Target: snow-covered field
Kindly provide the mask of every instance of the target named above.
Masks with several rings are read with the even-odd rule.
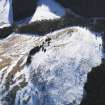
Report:
[[[43,36],[35,36],[12,33],[10,36],[4,39],[0,40],[0,105],[79,105],[79,104],[83,97],[84,91],[83,87],[87,79],[87,74],[91,71],[92,67],[95,67],[101,64],[102,54],[102,42],[101,37],[95,35],[95,34],[84,28],[78,27],[70,27],[64,29],[53,32]],[[58,4],[53,0],[39,0],[37,9],[30,22],[47,19],[52,19],[59,18],[65,15],[65,11],[63,7]],[[12,21],[12,15],[11,6],[12,0],[0,0],[0,27],[9,25]],[[35,49],[31,50],[33,47]],[[30,55],[30,50],[32,51]],[[29,62],[29,64],[26,63]],[[35,48],[40,48],[38,49]]]
[[[78,105],[80,102],[83,96],[83,91],[84,83],[86,82],[87,78],[87,74],[91,71],[92,67],[96,67],[96,66],[100,65],[102,56],[101,48],[102,42],[101,38],[97,36],[97,38],[94,34],[83,28],[76,27],[72,27],[70,28],[66,28],[62,30],[59,30],[41,37],[28,35],[22,35],[16,34],[14,33],[5,39],[1,40],[0,41],[0,105],[41,105],[66,105],[64,104]],[[42,46],[43,44],[43,47],[38,51],[35,54],[29,55],[29,51],[33,48],[35,47]],[[28,57],[32,59],[28,59],[30,61],[31,61],[29,65],[26,64]],[[16,98],[14,98],[15,96],[16,94]]]
[[[13,20],[12,11],[12,5],[11,7],[12,3],[12,0],[0,0],[0,27],[2,27],[7,26],[11,24]]]
[[[36,9],[35,13],[32,18],[31,21],[32,23],[34,21],[48,19],[46,20],[50,19],[53,19],[60,18],[60,17],[65,15],[65,10],[61,5],[56,2],[54,1],[56,0],[39,0],[37,9]]]
[[[77,27],[73,27],[67,29],[56,32],[48,35],[42,38],[43,46],[44,47],[34,54],[33,55],[31,59],[31,63],[30,64],[25,66],[24,70],[26,78],[28,78],[28,85],[21,90],[19,90],[16,96],[15,105],[70,105],[79,105],[80,102],[83,97],[83,88],[85,83],[87,79],[87,73],[91,71],[92,67],[95,67],[101,64],[102,52],[101,53],[102,47],[101,49],[102,42],[100,37],[96,38],[96,36],[90,32],[88,30]],[[48,39],[46,38],[51,38],[51,39],[49,43],[43,40]],[[46,51],[43,51],[44,48]],[[30,54],[29,57],[31,56]]]

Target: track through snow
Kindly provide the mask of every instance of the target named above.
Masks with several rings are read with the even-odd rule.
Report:
[[[60,17],[65,15],[65,11],[63,7],[54,0],[39,0],[38,2],[38,6],[31,20],[31,22],[37,21],[38,20],[51,19],[60,18]]]

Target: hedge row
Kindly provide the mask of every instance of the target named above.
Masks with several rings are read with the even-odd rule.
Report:
[[[83,20],[79,19],[67,19],[61,18],[63,19],[58,19],[52,20],[48,21],[50,20],[46,20],[34,22],[30,24],[25,25],[18,27],[18,28],[17,32],[22,33],[29,33],[36,34],[34,33],[42,35],[47,33],[52,32],[59,29],[66,28],[64,27],[79,25],[80,27],[81,24],[85,26],[86,24],[87,23]]]
[[[88,19],[86,20],[78,18],[60,18],[62,19],[49,20],[51,21],[47,20],[39,21],[24,25],[18,27],[16,31],[16,32],[21,33],[25,33],[38,34],[42,35],[46,33],[52,32],[56,30],[71,26],[80,26],[87,27],[93,31],[98,31],[96,32],[105,31],[105,20],[103,19],[104,20],[98,19],[96,20],[92,19]]]
[[[62,18],[60,19],[51,20],[49,21],[50,20],[37,21],[32,23],[19,26],[15,25],[17,24],[10,26],[12,27],[5,27],[1,29],[0,30],[0,38],[3,38],[7,36],[13,32],[20,33],[31,34],[35,34],[42,35],[46,34],[50,32],[52,32],[56,30],[71,26],[79,26],[86,27],[93,31],[99,32],[103,32],[101,31],[105,32],[105,19],[88,19],[72,18]]]

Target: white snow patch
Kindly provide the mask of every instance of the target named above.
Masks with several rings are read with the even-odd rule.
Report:
[[[31,20],[31,22],[35,22],[33,21],[48,19],[46,20],[51,19],[60,18],[60,17],[65,15],[65,11],[63,7],[59,4],[53,0],[39,0],[37,9],[36,10]]]
[[[12,0],[0,0],[0,28],[5,27],[3,26],[8,26],[12,23],[13,19],[12,12]]]

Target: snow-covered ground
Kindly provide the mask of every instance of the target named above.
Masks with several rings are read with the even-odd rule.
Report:
[[[2,27],[7,26],[11,24],[13,20],[12,11],[12,5],[11,7],[12,3],[12,0],[0,0],[0,27]]]
[[[80,102],[83,96],[83,88],[86,81],[88,72],[90,72],[93,67],[100,65],[102,57],[102,42],[101,37],[97,36],[84,28],[76,27],[70,27],[62,30],[59,30],[49,34],[45,35],[44,37],[27,35],[20,35],[14,33],[7,38],[0,41],[0,105],[13,105],[13,103],[16,105],[79,105]],[[53,0],[39,0],[37,9],[30,22],[47,19],[52,19],[59,18],[65,15],[65,9]],[[2,27],[10,25],[12,21],[12,9],[11,5],[13,0],[0,0],[0,27]],[[31,57],[31,61],[29,65],[26,65],[27,58],[30,50],[34,47],[42,45],[43,43],[43,47],[35,54]],[[49,38],[51,38],[50,42],[44,41]],[[28,82],[27,86],[22,87],[26,82]],[[16,98],[12,97],[16,94]],[[44,47],[44,52],[43,50]],[[22,86],[21,85],[22,82]]]
[[[83,97],[83,88],[85,83],[87,79],[87,73],[91,71],[92,67],[95,67],[101,64],[102,52],[102,41],[100,37],[96,38],[95,34],[94,34],[87,30],[82,28],[76,27],[70,27],[72,28],[67,28],[64,30],[57,31],[53,33],[43,37],[38,41],[42,41],[43,47],[43,49],[42,49],[41,49],[32,56],[31,62],[30,64],[25,66],[24,71],[25,75],[28,79],[28,85],[21,90],[20,89],[16,95],[15,105],[79,105],[80,102]],[[47,38],[51,38],[50,42],[49,43],[45,41]],[[43,51],[44,48],[47,51]]]
[[[31,22],[39,20],[50,19],[60,18],[60,17],[65,15],[65,10],[61,5],[56,2],[54,1],[56,0],[39,0],[37,9],[36,10],[31,20]]]

